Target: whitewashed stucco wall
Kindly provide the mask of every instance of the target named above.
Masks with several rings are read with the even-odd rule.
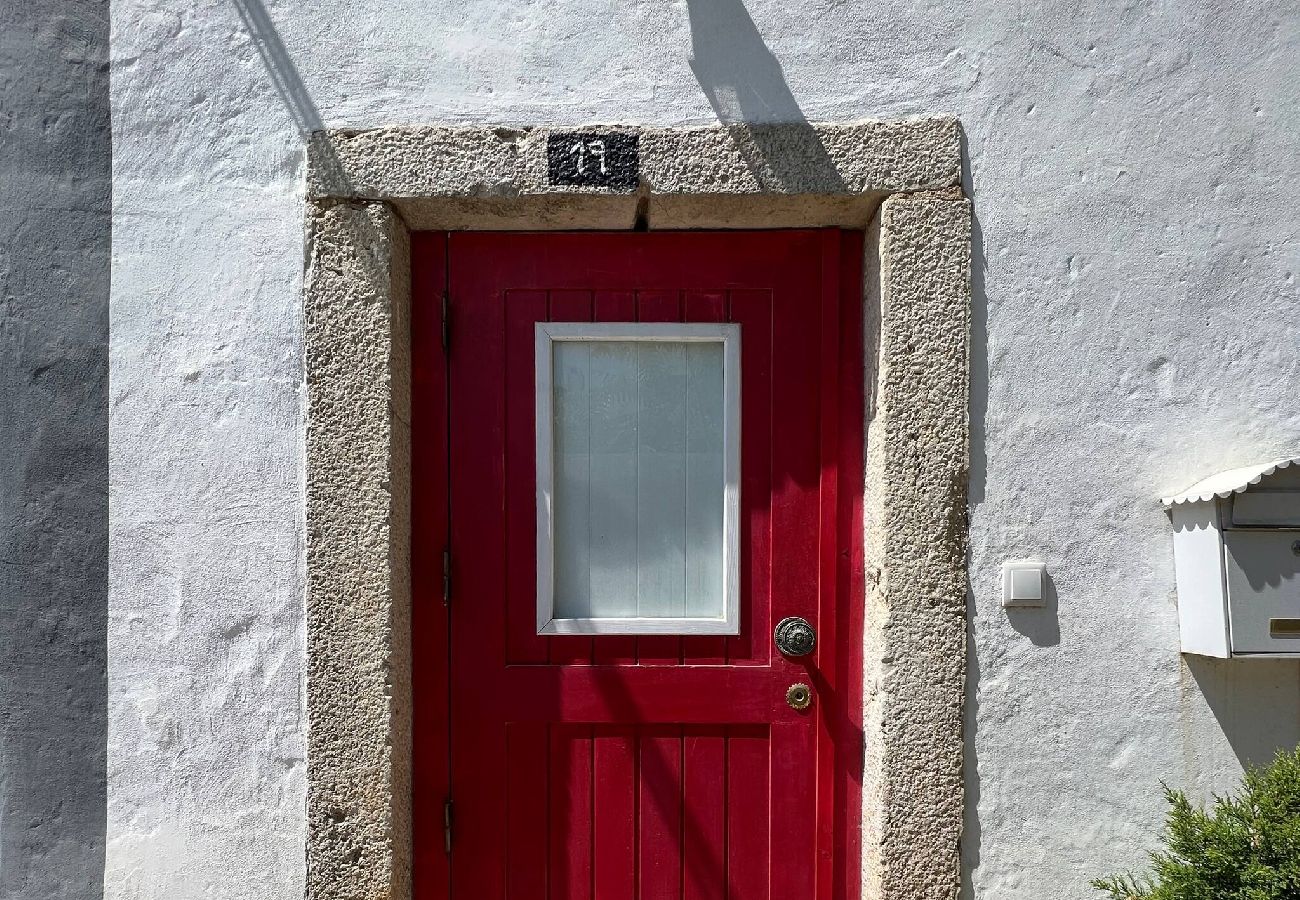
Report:
[[[434,122],[534,123],[837,120],[955,114],[965,125],[977,219],[973,407],[972,559],[973,647],[968,733],[967,895],[992,900],[1088,898],[1088,878],[1141,863],[1162,815],[1160,778],[1203,795],[1231,785],[1242,764],[1300,740],[1300,663],[1183,663],[1178,654],[1167,521],[1153,498],[1216,470],[1300,447],[1300,93],[1300,14],[1270,2],[998,2],[971,11],[940,4],[710,0],[456,3],[407,0],[264,4],[259,0],[114,0],[112,7],[113,216],[107,897],[295,900],[302,894],[304,829],[301,275],[303,130]],[[1055,581],[1055,609],[1005,615],[998,605],[998,566],[1004,557],[1043,556]]]

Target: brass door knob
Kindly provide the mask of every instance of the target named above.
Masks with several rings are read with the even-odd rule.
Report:
[[[816,634],[809,622],[801,617],[788,617],[781,620],[776,627],[774,634],[774,642],[780,653],[789,657],[802,657],[812,653],[816,645]]]
[[[797,683],[790,686],[786,693],[786,701],[789,706],[795,710],[802,711],[808,709],[812,702],[812,693],[810,688],[807,684]]]

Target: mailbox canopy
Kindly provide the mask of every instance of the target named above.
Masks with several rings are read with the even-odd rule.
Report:
[[[1190,503],[1203,502],[1229,498],[1233,495],[1245,492],[1284,469],[1300,465],[1300,456],[1283,458],[1227,470],[1202,479],[1187,489],[1175,495],[1163,498],[1161,502],[1167,507]]]
[[[1182,652],[1218,657],[1300,657],[1300,457],[1289,457],[1236,468],[1203,479],[1178,494],[1162,498],[1172,522]]]

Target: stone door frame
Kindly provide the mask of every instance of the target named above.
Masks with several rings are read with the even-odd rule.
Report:
[[[966,647],[966,579],[972,206],[960,189],[961,147],[957,120],[940,118],[914,121],[663,128],[604,127],[637,135],[641,184],[632,192],[547,184],[546,136],[573,129],[428,126],[318,132],[308,144],[306,266],[303,301],[306,387],[308,816],[306,893],[311,900],[411,900],[410,421],[410,231],[415,230],[589,230],[841,227],[865,229],[866,370],[864,712],[862,875],[864,900],[955,898],[959,888]]]

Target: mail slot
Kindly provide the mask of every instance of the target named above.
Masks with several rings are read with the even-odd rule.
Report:
[[[1174,528],[1174,551],[1182,652],[1221,657],[1300,657],[1300,460],[1300,456],[1236,469],[1205,479],[1178,495],[1163,498]]]
[[[1282,639],[1295,638],[1300,639],[1300,618],[1283,618],[1270,620],[1270,634],[1275,638],[1284,638]]]

